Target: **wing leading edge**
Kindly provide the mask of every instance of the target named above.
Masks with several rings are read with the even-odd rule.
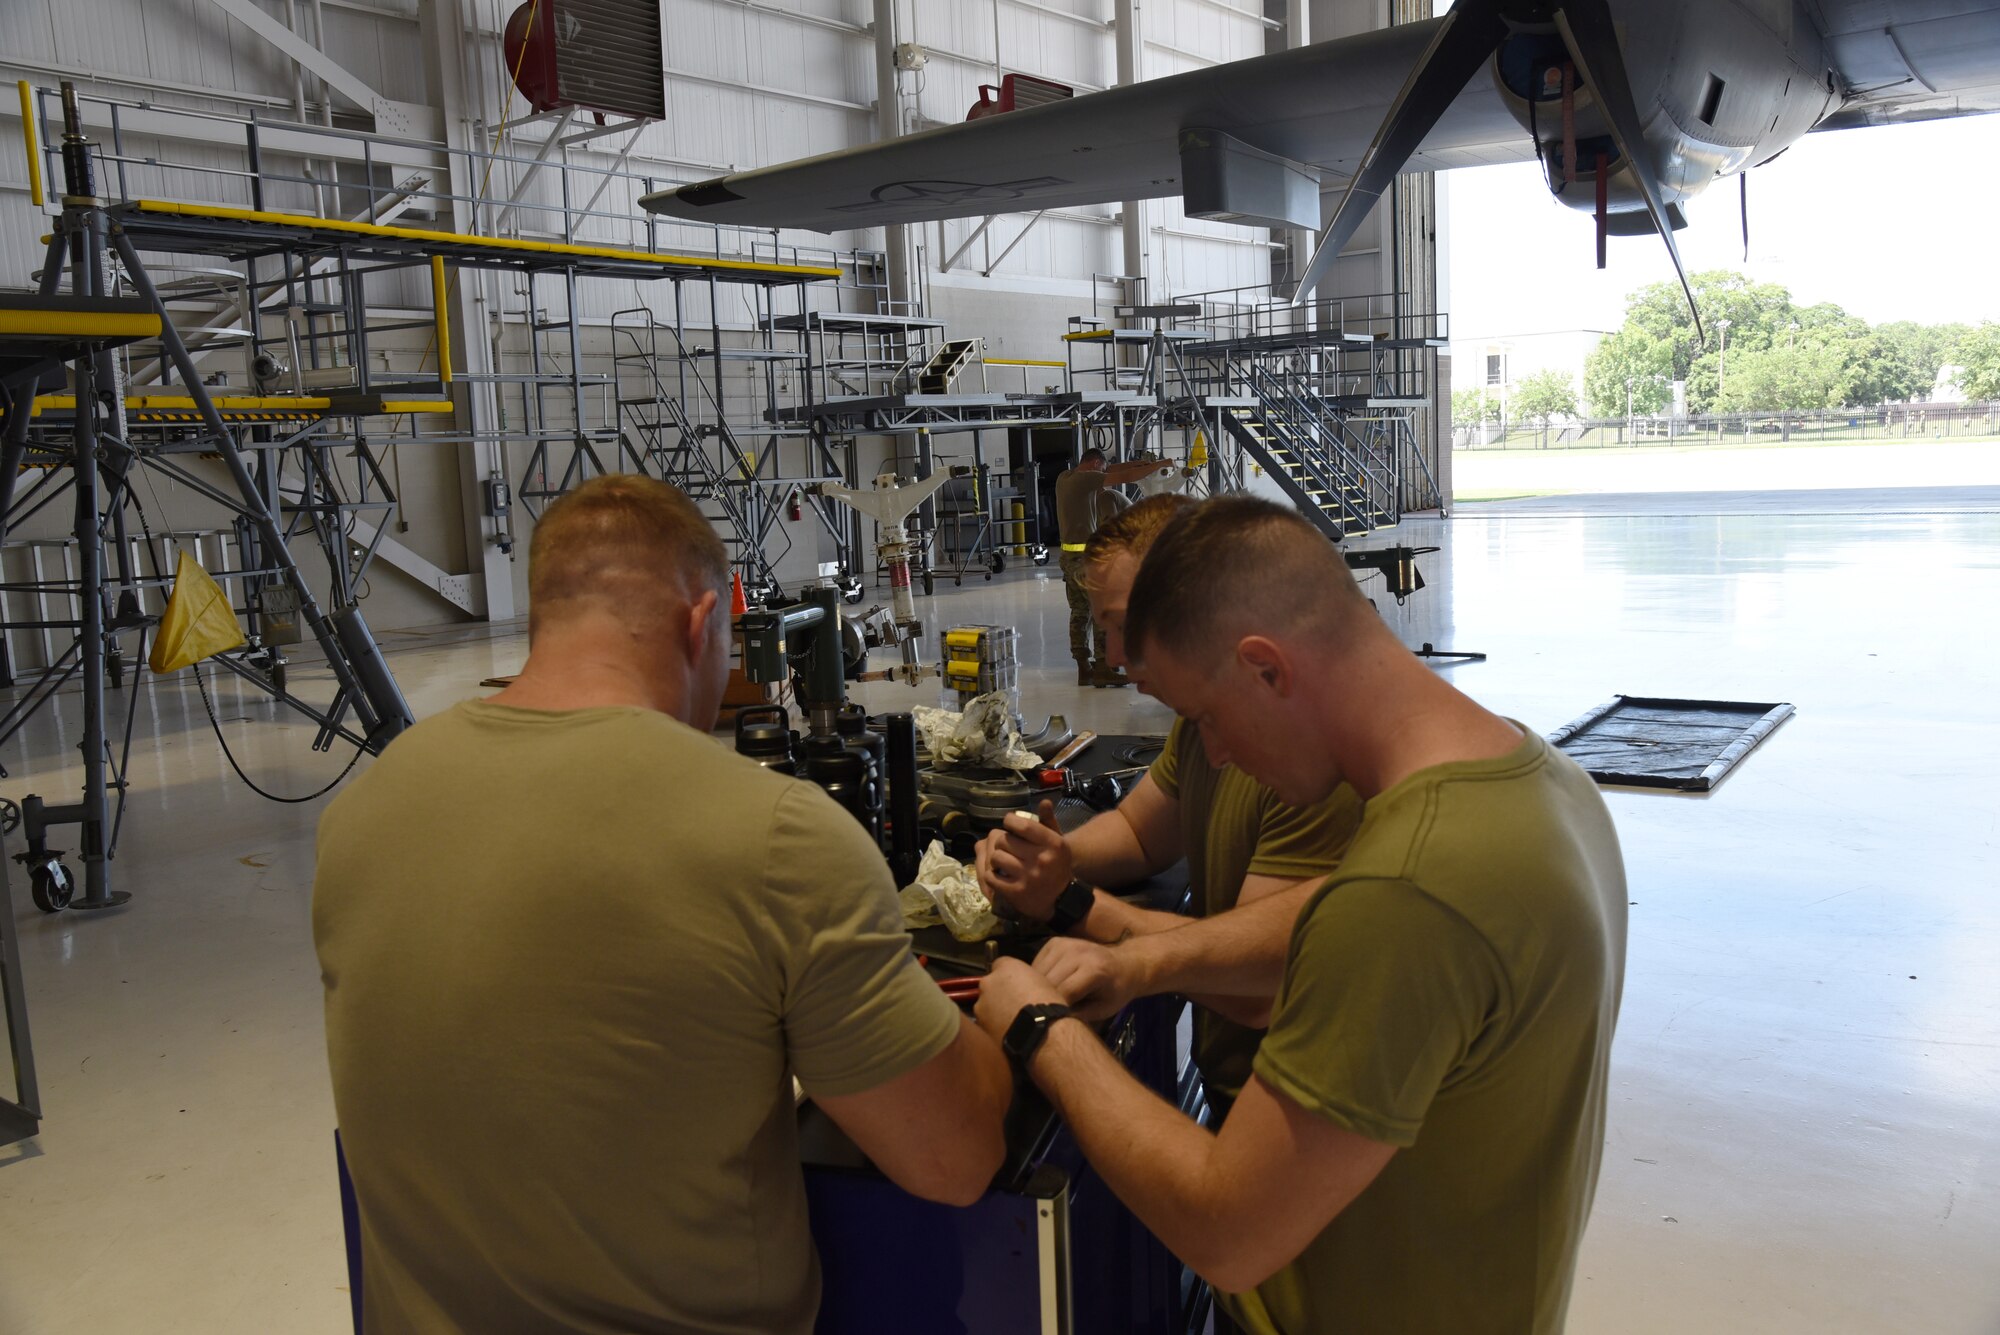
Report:
[[[1181,132],[1219,130],[1254,148],[1339,179],[1353,172],[1406,78],[1442,21],[1428,20],[1200,70],[659,192],[641,201],[651,211],[693,221],[827,231],[1175,195],[1182,193]],[[1532,159],[1532,146],[1481,72],[1445,113],[1409,165],[1414,170]]]

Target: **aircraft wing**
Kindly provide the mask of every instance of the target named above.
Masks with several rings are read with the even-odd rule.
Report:
[[[2000,4],[1992,0],[1815,0],[1833,66],[1848,95],[1845,105],[1814,127],[1821,130],[1892,124],[2000,111]]]
[[[1427,20],[1118,88],[811,158],[733,174],[647,196],[642,202],[651,211],[693,221],[829,231],[1181,194],[1181,131],[1219,130],[1255,148],[1320,170],[1323,187],[1351,174],[1442,20]],[[1425,140],[1407,168],[1416,170],[1532,160],[1533,147],[1494,89],[1489,67],[1475,76]]]

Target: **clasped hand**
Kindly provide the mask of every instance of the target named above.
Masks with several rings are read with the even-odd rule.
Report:
[[[975,865],[980,887],[991,901],[1005,905],[1021,918],[1044,923],[1053,915],[1055,902],[1072,879],[1073,855],[1055,819],[1055,804],[1045,799],[1040,805],[1038,820],[1020,812],[1008,813],[1001,827],[992,831],[975,847]]]

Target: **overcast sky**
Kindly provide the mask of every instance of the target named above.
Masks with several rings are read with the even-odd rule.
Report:
[[[1737,182],[1724,179],[1685,207],[1690,226],[1676,235],[1687,269],[1739,268],[1758,280],[1785,284],[1802,305],[1831,300],[1870,321],[2000,320],[2000,115],[1888,128],[1810,134],[1775,162],[1750,173],[1750,259],[1743,264]],[[1482,337],[1573,329],[1615,330],[1622,322],[1626,294],[1673,274],[1658,238],[1611,238],[1607,271],[1594,269],[1594,220],[1553,200],[1533,163],[1444,172],[1452,335]]]

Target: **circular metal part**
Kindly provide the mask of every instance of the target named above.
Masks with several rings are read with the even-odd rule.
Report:
[[[61,862],[50,859],[33,864],[30,869],[31,898],[38,909],[46,913],[60,912],[69,905],[74,895],[75,883],[73,873]]]

